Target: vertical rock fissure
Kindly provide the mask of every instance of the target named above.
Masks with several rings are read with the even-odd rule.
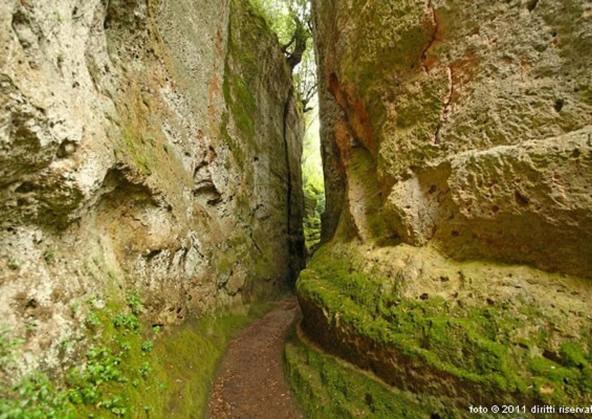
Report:
[[[291,103],[293,96],[293,87],[290,87],[287,94],[283,112],[283,130],[284,154],[287,173],[286,201],[287,225],[287,235],[290,263],[288,275],[289,281],[293,282],[295,278],[296,273],[294,269],[293,262],[296,250],[294,240],[294,232],[292,224],[292,196],[293,192],[292,187],[292,171],[290,161],[290,150],[288,136],[288,121]]]
[[[427,73],[429,72],[429,68],[427,62],[428,54],[430,50],[437,40],[439,28],[439,24],[435,9],[432,0],[428,0],[427,5],[427,9],[429,10],[432,26],[433,24],[433,31],[430,40],[424,49],[421,55],[421,63],[423,70]]]

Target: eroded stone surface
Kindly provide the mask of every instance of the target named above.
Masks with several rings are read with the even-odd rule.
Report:
[[[446,253],[459,258],[473,258],[487,256],[509,262],[530,262],[551,271],[561,271],[588,277],[592,271],[592,240],[592,151],[591,142],[592,130],[588,127],[566,135],[539,141],[534,140],[514,146],[499,146],[483,151],[471,151],[458,154],[445,161],[418,170],[410,179],[396,184],[388,198],[385,207],[394,229],[407,243],[422,245],[433,239]]]
[[[327,183],[326,242],[297,283],[306,332],[326,349],[378,374],[391,385],[420,394],[447,397],[465,413],[467,404],[482,401],[558,402],[589,399],[592,347],[589,340],[592,263],[592,153],[592,74],[588,70],[592,48],[592,5],[585,1],[455,1],[433,0],[377,1],[313,0],[319,71],[322,135]]]
[[[397,237],[408,243],[421,246],[433,240],[450,255],[459,258],[487,258],[531,264],[547,270],[590,276],[590,202],[590,121],[592,116],[591,75],[585,69],[592,46],[592,7],[586,1],[552,2],[455,2],[410,0],[399,3],[333,1],[315,3],[315,23],[318,39],[324,150],[329,150],[325,172],[330,172],[327,216],[331,226],[353,217],[354,232],[365,241]],[[375,166],[364,187],[381,202],[359,210],[360,201],[352,198],[352,190],[359,189],[355,161],[364,152],[372,156]],[[368,237],[362,218],[384,218],[387,228]],[[340,182],[350,192],[339,193]]]
[[[9,0],[0,5],[0,239],[0,315],[14,336],[25,337],[26,369],[57,366],[66,359],[57,352],[61,342],[78,336],[87,311],[86,300],[107,301],[111,295],[139,291],[153,324],[179,323],[187,315],[278,291],[301,266],[302,260],[300,157],[302,129],[300,111],[291,92],[291,73],[275,37],[243,1],[92,1],[28,2]]]

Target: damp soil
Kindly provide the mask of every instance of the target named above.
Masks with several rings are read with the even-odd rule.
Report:
[[[275,303],[272,309],[263,317],[241,331],[231,342],[225,355],[222,360],[212,388],[206,417],[211,419],[244,418],[298,419],[303,417],[298,408],[285,378],[283,364],[283,353],[285,340],[289,330],[301,314],[295,297],[290,297]]]

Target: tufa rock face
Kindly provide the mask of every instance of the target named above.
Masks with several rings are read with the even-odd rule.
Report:
[[[42,363],[52,367],[64,361],[57,348],[61,341],[79,334],[86,300],[101,305],[114,294],[139,291],[154,323],[178,322],[186,315],[276,292],[296,275],[303,262],[302,214],[303,208],[300,168],[302,127],[301,112],[292,93],[291,73],[276,39],[243,0],[210,1],[75,0],[42,4],[9,0],[0,5],[0,249],[0,312],[3,324],[25,338],[29,369]]]
[[[466,259],[484,256],[508,262],[527,262],[544,269],[588,276],[592,270],[592,185],[590,177],[592,170],[592,148],[588,145],[592,130],[583,129],[562,136],[510,146],[498,146],[482,151],[460,153],[435,165],[418,170],[414,176],[395,185],[385,204],[385,214],[395,231],[400,232],[404,241],[419,246],[433,240],[444,251],[454,257]]]
[[[323,138],[329,185],[326,240],[331,237],[341,219],[343,224],[351,216],[355,234],[364,239],[396,236],[407,243],[419,246],[432,243],[451,256],[460,259],[481,257],[530,264],[546,270],[592,276],[592,188],[592,75],[587,70],[592,43],[592,10],[587,2],[575,0],[567,2],[475,2],[411,1],[360,4],[336,0],[314,3],[320,69]],[[363,155],[372,169],[371,179],[363,175],[368,196],[377,196],[379,202],[370,202],[355,192],[359,171],[355,161]],[[373,217],[384,220],[387,229],[372,232],[365,225]]]
[[[326,349],[372,371],[397,388],[440,399],[446,408],[433,412],[439,417],[465,416],[467,403],[563,403],[589,400],[592,358],[590,293],[592,289],[592,113],[592,5],[585,1],[459,1],[429,0],[375,1],[317,0],[313,2],[319,75],[322,133],[327,199],[322,247],[298,281],[298,294],[304,314],[303,330]]]

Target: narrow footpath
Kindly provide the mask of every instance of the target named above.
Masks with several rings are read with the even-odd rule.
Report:
[[[253,418],[298,419],[303,417],[296,405],[284,376],[282,357],[287,332],[300,313],[296,298],[292,297],[278,302],[271,311],[242,331],[232,340],[222,361],[210,396],[207,419],[224,419],[233,418],[249,419]]]

